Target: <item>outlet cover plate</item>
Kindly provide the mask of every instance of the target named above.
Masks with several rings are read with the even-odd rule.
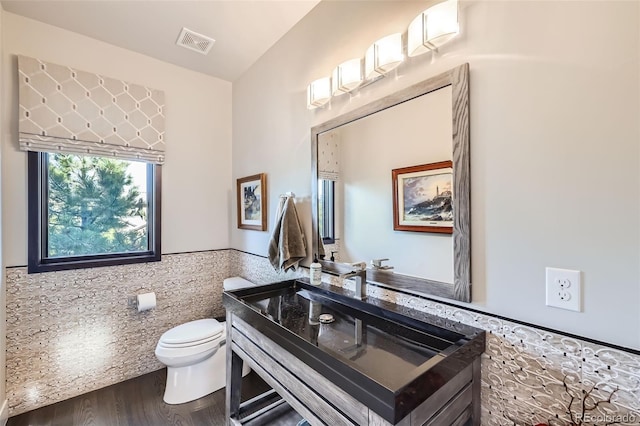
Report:
[[[546,270],[546,305],[563,309],[581,312],[581,271],[547,267]]]

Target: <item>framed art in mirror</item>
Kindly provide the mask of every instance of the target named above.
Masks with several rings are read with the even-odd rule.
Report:
[[[237,220],[239,229],[257,230],[262,231],[266,230],[266,205],[267,200],[266,189],[266,173],[259,174],[237,179]]]
[[[394,230],[402,231],[427,232],[453,234],[453,172],[451,160],[441,162],[401,168],[392,170]]]

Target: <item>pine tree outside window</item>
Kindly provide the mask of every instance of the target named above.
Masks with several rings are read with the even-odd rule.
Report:
[[[160,260],[160,166],[146,163],[101,157],[55,153],[29,152],[29,273],[154,261]]]

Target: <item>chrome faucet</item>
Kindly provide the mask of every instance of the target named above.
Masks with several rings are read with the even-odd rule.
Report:
[[[384,258],[382,259],[375,259],[371,260],[371,263],[372,269],[377,270],[386,271],[390,270],[394,268],[393,266],[385,265],[382,264],[382,262],[390,260],[388,258]]]
[[[363,301],[366,297],[366,286],[367,282],[366,269],[367,264],[364,262],[358,262],[350,265],[355,269],[347,274],[340,275],[340,278],[346,279],[351,278],[355,278],[355,298]]]

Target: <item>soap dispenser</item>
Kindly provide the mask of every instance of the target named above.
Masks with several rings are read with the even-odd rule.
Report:
[[[320,285],[322,281],[322,274],[321,265],[318,260],[316,255],[313,261],[313,262],[310,266],[310,283],[313,285]]]

